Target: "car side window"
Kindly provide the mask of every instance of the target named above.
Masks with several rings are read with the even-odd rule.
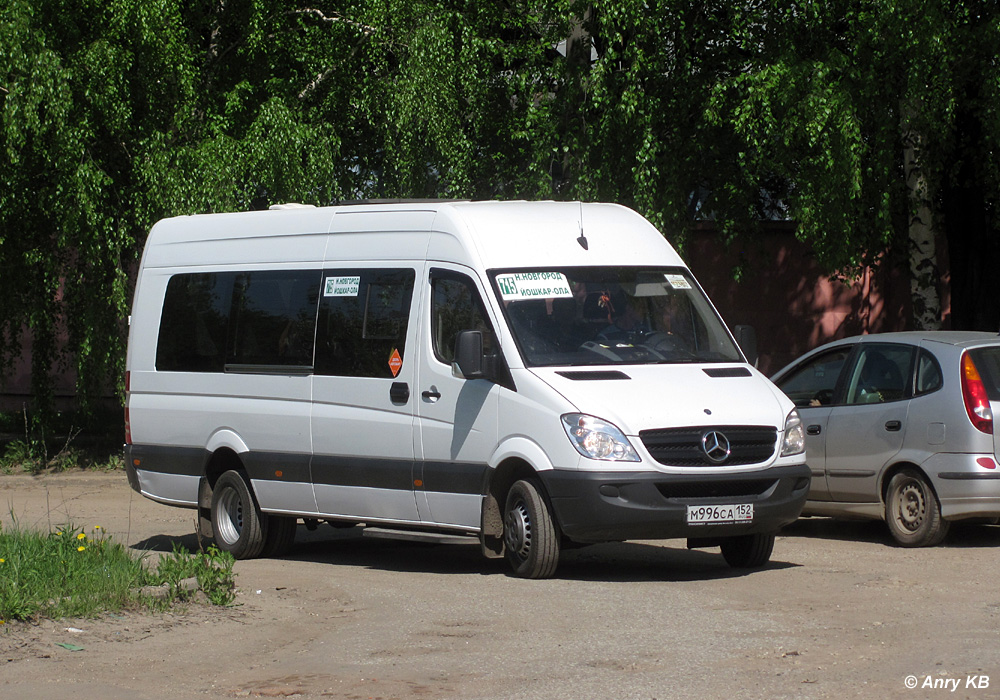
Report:
[[[910,394],[909,379],[911,375],[915,350],[913,346],[881,344],[865,344],[861,348],[850,374],[846,397],[847,405],[882,403],[908,398]]]
[[[433,270],[431,278],[432,293],[431,302],[432,343],[435,356],[441,362],[451,365],[455,356],[455,343],[459,332],[467,330],[476,330],[483,331],[483,344],[486,355],[492,353],[494,347],[492,328],[487,318],[480,295],[474,283],[466,276],[446,270]]]
[[[943,375],[939,364],[934,356],[926,350],[921,349],[918,360],[916,378],[915,395],[924,395],[935,391],[941,388],[943,384]]]
[[[819,355],[794,370],[780,382],[779,387],[798,407],[823,406],[832,404],[838,379],[853,346],[844,346]]]

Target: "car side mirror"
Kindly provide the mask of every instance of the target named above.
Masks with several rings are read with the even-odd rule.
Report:
[[[757,338],[755,328],[749,325],[736,325],[733,330],[737,342],[741,350],[747,359],[748,363],[756,367],[758,363],[759,357],[757,346]]]
[[[469,331],[461,331],[456,339],[453,368],[458,376],[467,379],[474,379],[489,378],[483,348],[483,336],[482,331]]]

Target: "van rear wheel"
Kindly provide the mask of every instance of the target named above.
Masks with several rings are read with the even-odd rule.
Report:
[[[289,516],[266,515],[266,534],[261,556],[266,558],[284,556],[290,549],[294,542],[297,524],[297,518]]]
[[[535,579],[551,577],[555,572],[559,560],[560,540],[551,511],[539,485],[533,480],[521,480],[514,483],[508,492],[504,513],[504,534],[505,556],[516,576]]]
[[[231,470],[221,474],[214,487],[212,497],[211,514],[215,543],[221,549],[230,553],[237,559],[250,559],[260,555],[265,544],[264,520],[246,481],[239,472]]]

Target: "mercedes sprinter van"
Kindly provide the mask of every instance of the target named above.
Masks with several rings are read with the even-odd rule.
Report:
[[[505,557],[517,575],[534,578],[553,576],[563,544],[684,537],[690,546],[719,546],[731,566],[756,567],[768,562],[777,530],[798,517],[809,489],[803,430],[793,403],[751,365],[681,257],[647,220],[623,206],[587,202],[437,202],[355,203],[333,207],[285,206],[266,211],[176,217],[157,222],[148,236],[138,275],[129,333],[126,412],[127,472],[132,488],[157,502],[199,510],[200,530],[238,558],[281,555],[292,543],[298,522],[477,537],[487,557]]]

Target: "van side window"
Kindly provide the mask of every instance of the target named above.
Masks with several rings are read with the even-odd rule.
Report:
[[[227,331],[236,273],[175,274],[168,281],[160,323],[156,354],[156,370],[161,371],[204,372],[223,372],[225,360]]]
[[[320,272],[315,270],[267,270],[239,274],[236,282],[230,332],[232,342],[227,368],[238,371],[242,368],[277,366],[307,368],[312,366],[316,307],[319,292]]]
[[[317,332],[315,373],[321,375],[387,378],[395,378],[392,361],[396,354],[405,363],[405,344],[415,277],[413,269],[346,269],[324,271]]]
[[[434,270],[431,277],[432,293],[431,307],[433,347],[436,358],[443,363],[451,364],[454,359],[455,343],[459,332],[467,330],[483,330],[483,342],[485,354],[493,353],[493,335],[491,326],[486,316],[481,298],[472,280],[463,275],[443,270]]]

